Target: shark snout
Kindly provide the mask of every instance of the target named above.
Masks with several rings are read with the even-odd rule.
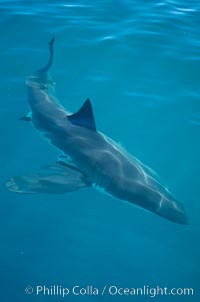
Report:
[[[186,214],[186,212],[182,204],[175,200],[170,200],[166,198],[162,201],[157,213],[161,216],[170,220],[174,222],[179,224],[188,225],[188,218]]]

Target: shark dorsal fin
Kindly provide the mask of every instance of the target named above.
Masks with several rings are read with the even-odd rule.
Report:
[[[84,103],[80,109],[75,113],[69,116],[68,117],[71,123],[76,125],[91,129],[92,130],[96,131],[96,127],[94,118],[92,106],[90,101],[89,98],[84,102]]]

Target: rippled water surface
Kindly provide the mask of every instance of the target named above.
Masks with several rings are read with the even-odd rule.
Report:
[[[1,105],[1,209],[0,213],[1,233],[0,259],[1,274],[1,298],[3,302],[12,301],[106,301],[151,301],[151,297],[111,296],[75,296],[71,295],[64,299],[59,296],[24,295],[25,286],[47,285],[60,285],[65,287],[90,285],[101,288],[105,285],[115,285],[121,287],[166,286],[170,288],[193,287],[195,292],[195,296],[166,297],[158,296],[156,301],[199,301],[200,293],[200,227],[199,223],[200,211],[200,180],[199,176],[200,162],[200,84],[200,2],[195,0],[187,1],[133,1],[129,0],[63,1],[8,1],[0,1],[1,67],[0,71]],[[28,108],[26,90],[24,83],[26,76],[46,62],[48,54],[47,43],[55,35],[55,59],[52,71],[56,84],[56,94],[63,105],[70,111],[75,112],[89,96],[93,105],[97,128],[119,142],[129,151],[158,172],[179,200],[185,205],[190,221],[189,226],[180,226],[90,189],[59,196],[37,195],[19,195],[7,192],[4,183],[11,176],[33,170],[42,165],[54,162],[59,152],[53,148],[34,130],[31,124],[19,122],[18,118],[27,112]]]

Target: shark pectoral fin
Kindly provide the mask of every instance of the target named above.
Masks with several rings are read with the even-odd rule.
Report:
[[[78,170],[78,168],[74,162],[73,161],[71,157],[67,155],[63,154],[62,154],[58,156],[58,163],[63,166],[69,166],[69,165],[73,167],[73,168],[77,168]]]
[[[75,167],[68,165],[63,165],[58,162],[57,163],[43,167],[34,173],[32,173],[25,175],[12,177],[6,184],[6,186],[10,191],[20,193],[28,193],[32,194],[36,193],[59,194],[64,194],[68,192],[74,191],[84,187],[90,186],[90,184],[87,180],[85,175]]]
[[[84,103],[80,109],[80,110],[73,114],[67,117],[72,124],[83,127],[88,128],[92,130],[96,131],[95,119],[94,118],[92,106],[90,101],[89,98],[84,102]]]

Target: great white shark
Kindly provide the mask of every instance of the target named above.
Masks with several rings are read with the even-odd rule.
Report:
[[[43,167],[34,173],[10,178],[6,184],[7,188],[11,191],[22,193],[38,193],[61,194],[77,190],[84,187],[94,187],[118,199],[140,207],[179,224],[188,224],[187,217],[183,206],[169,191],[154,171],[142,163],[129,153],[113,140],[97,130],[91,102],[88,98],[76,113],[70,113],[61,105],[55,95],[55,84],[49,72],[53,62],[53,53],[54,37],[49,44],[50,55],[47,65],[35,72],[25,80],[28,92],[28,101],[30,108],[30,113],[20,119],[32,122],[35,128],[54,146],[63,152],[62,154],[54,164]]]

